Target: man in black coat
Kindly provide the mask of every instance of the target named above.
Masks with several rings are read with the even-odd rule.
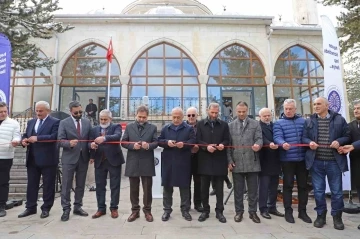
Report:
[[[262,129],[262,133],[263,143],[264,147],[259,152],[261,171],[259,174],[259,207],[260,213],[262,217],[267,219],[271,219],[270,214],[281,217],[284,217],[284,214],[278,211],[276,207],[277,193],[278,186],[279,182],[279,175],[281,171],[281,166],[278,148],[278,146],[273,143],[273,123],[271,122],[272,116],[270,109],[264,108],[259,111],[260,119],[260,125]]]
[[[97,108],[96,104],[93,103],[93,99],[89,99],[89,104],[86,106],[85,111],[89,120],[91,118],[92,118],[94,122],[96,120],[96,116]]]
[[[219,103],[210,103],[207,110],[208,117],[202,120],[197,123],[197,142],[199,145],[200,149],[198,153],[198,172],[201,176],[201,195],[203,207],[203,212],[197,220],[201,222],[206,220],[209,216],[210,211],[209,198],[209,189],[212,177],[214,181],[216,194],[216,209],[215,207],[216,217],[220,222],[225,223],[226,219],[223,214],[224,206],[223,201],[224,193],[223,189],[224,179],[228,173],[228,168],[227,153],[225,147],[229,145],[230,139],[229,127],[227,123],[218,118],[220,109]]]
[[[48,102],[40,101],[35,104],[35,109],[37,117],[29,121],[27,125],[26,131],[23,136],[22,145],[27,148],[26,157],[27,175],[28,181],[26,199],[26,210],[17,216],[20,218],[25,217],[37,213],[37,203],[41,175],[43,180],[43,199],[44,203],[41,207],[42,212],[40,217],[45,218],[49,216],[49,213],[54,203],[55,195],[55,185],[57,168],[59,161],[59,153],[56,141],[57,137],[60,120],[49,116],[50,106]],[[47,142],[40,142],[42,141],[49,141]]]
[[[91,217],[94,219],[106,214],[106,199],[105,201],[107,179],[108,173],[110,176],[110,180],[111,200],[110,205],[111,217],[115,219],[118,217],[118,209],[120,190],[121,171],[122,165],[125,161],[120,146],[120,141],[122,132],[121,125],[111,123],[112,117],[111,111],[105,109],[101,111],[99,115],[100,121],[100,125],[92,128],[90,135],[90,140],[95,140],[91,144],[90,159],[90,163],[95,163],[95,171],[96,193],[98,208],[97,212]]]

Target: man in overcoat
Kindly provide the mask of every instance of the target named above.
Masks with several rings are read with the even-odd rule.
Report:
[[[195,134],[193,127],[187,124],[183,121],[184,115],[183,110],[176,106],[171,113],[172,121],[173,122],[164,126],[158,139],[159,143],[159,146],[164,148],[162,155],[162,175],[163,199],[164,213],[162,217],[162,221],[168,221],[172,212],[173,196],[173,187],[179,187],[181,201],[180,204],[182,215],[187,221],[191,221],[193,217],[189,214],[190,206],[189,196],[190,198],[191,150],[196,142]]]
[[[118,207],[120,194],[121,172],[122,165],[125,161],[119,144],[122,132],[121,125],[112,123],[112,114],[110,110],[104,109],[99,113],[99,125],[92,128],[90,136],[90,140],[95,141],[91,143],[90,159],[90,163],[95,163],[95,169],[96,193],[98,211],[91,217],[94,219],[98,218],[106,214],[106,189],[108,174],[109,174],[111,195],[110,207],[111,217],[115,219],[118,217]]]
[[[143,213],[144,211],[146,221],[151,222],[153,221],[153,217],[151,213],[153,176],[155,176],[154,149],[156,149],[158,145],[157,140],[157,126],[149,123],[147,119],[149,112],[148,108],[145,106],[138,106],[136,113],[136,118],[135,122],[129,123],[126,128],[122,140],[122,147],[128,148],[125,172],[125,176],[129,177],[130,187],[130,199],[132,206],[132,212],[127,220],[130,222],[134,221],[138,218],[140,213],[139,196],[140,179],[141,179],[143,191]]]
[[[249,216],[252,221],[256,223],[260,223],[260,220],[256,213],[257,212],[258,194],[258,174],[261,170],[258,152],[261,148],[263,144],[262,137],[262,131],[259,122],[248,117],[247,113],[248,111],[248,106],[246,102],[241,101],[237,104],[236,109],[237,119],[233,121],[229,124],[229,128],[231,137],[231,144],[236,147],[228,149],[228,158],[229,168],[232,172],[234,185],[234,190],[235,208],[236,214],[234,218],[235,222],[241,222],[243,218],[244,208],[243,200],[245,191],[245,180],[247,184],[249,210]]]
[[[278,190],[279,180],[279,176],[281,172],[281,168],[280,157],[279,153],[278,146],[274,144],[273,135],[273,130],[272,115],[270,109],[264,108],[259,111],[260,120],[260,124],[262,131],[263,144],[267,146],[262,148],[259,152],[259,156],[260,160],[261,170],[259,174],[259,207],[260,213],[262,217],[267,219],[271,219],[270,214],[281,217],[284,217],[284,214],[278,211],[276,207],[276,203]]]
[[[220,120],[219,118],[220,105],[216,103],[210,103],[207,110],[208,117],[202,120],[197,123],[197,133],[196,138],[200,148],[198,154],[198,172],[201,176],[201,195],[203,207],[203,212],[198,219],[198,221],[202,222],[209,218],[210,209],[209,200],[209,189],[212,178],[214,181],[216,196],[216,208],[215,206],[216,217],[220,222],[225,223],[226,219],[223,214],[224,206],[223,200],[224,194],[223,188],[224,180],[228,173],[227,164],[227,156],[225,146],[228,146],[230,142],[229,128],[227,122]]]

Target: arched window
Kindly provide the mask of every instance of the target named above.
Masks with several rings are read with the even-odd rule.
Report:
[[[44,68],[36,68],[33,70],[13,71],[11,83],[12,87],[11,98],[11,111],[13,116],[14,116],[26,110],[26,109],[34,107],[35,103],[39,101],[47,101],[51,106],[52,100],[52,94],[53,84],[51,78],[51,73],[47,68],[43,67]],[[46,58],[45,54],[40,51],[39,53],[39,57]]]
[[[64,111],[68,108],[68,103],[73,100],[79,100],[82,104],[84,108],[89,99],[93,99],[94,103],[98,106],[98,114],[101,110],[106,108],[106,102],[107,94],[110,94],[110,110],[112,111],[114,118],[120,116],[121,87],[120,78],[120,67],[118,61],[113,56],[110,72],[109,69],[109,64],[106,58],[107,49],[105,47],[92,43],[77,49],[68,59],[64,65],[61,74],[62,78],[60,96],[60,109]],[[110,91],[107,90],[109,74],[110,76]]]
[[[233,44],[225,48],[218,52],[211,62],[208,71],[209,78],[208,83],[208,102],[217,102],[224,106],[229,104],[234,109],[237,102],[242,101],[248,102],[249,110],[248,114],[253,116],[258,114],[259,110],[267,105],[267,97],[265,75],[265,70],[260,60],[254,52],[244,46],[237,44]]]
[[[166,43],[162,43],[147,50],[137,59],[132,67],[129,85],[129,115],[134,114],[136,108],[141,102],[143,96],[149,96],[149,107],[151,115],[169,115],[173,107],[181,107],[185,110],[191,106],[199,107],[200,88],[198,78],[199,73],[194,63],[185,52],[180,49]]]
[[[279,57],[275,65],[274,74],[276,76],[276,80],[274,84],[275,110],[276,117],[279,117],[283,111],[282,106],[285,99],[292,98],[297,101],[297,112],[302,114],[305,118],[306,117],[313,113],[312,101],[319,96],[323,96],[324,90],[324,76],[323,67],[319,59],[315,55],[305,48],[296,44],[284,51]]]

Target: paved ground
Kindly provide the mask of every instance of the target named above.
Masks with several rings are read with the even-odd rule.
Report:
[[[226,206],[224,214],[229,221],[224,224],[217,221],[213,211],[207,221],[201,223],[196,220],[200,214],[192,209],[191,213],[194,220],[190,222],[185,221],[181,216],[179,208],[179,194],[177,190],[174,196],[174,211],[168,222],[161,222],[162,208],[162,199],[154,199],[153,208],[154,222],[148,224],[142,214],[139,219],[131,223],[125,221],[130,214],[129,185],[127,178],[122,178],[121,201],[119,207],[119,219],[112,219],[109,214],[97,219],[91,219],[91,216],[85,218],[71,214],[69,222],[60,222],[62,212],[59,198],[56,199],[54,207],[49,218],[40,219],[40,209],[36,215],[20,219],[16,216],[24,210],[24,206],[20,206],[7,211],[8,215],[0,220],[0,238],[15,238],[24,239],[29,238],[33,239],[37,238],[50,239],[54,238],[91,239],[116,238],[137,239],[232,239],[249,238],[253,239],[272,238],[284,238],[288,239],[299,238],[309,238],[313,239],[328,238],[360,238],[360,230],[356,229],[360,221],[360,214],[354,215],[344,214],[343,218],[346,227],[344,231],[338,231],[333,228],[331,215],[327,217],[328,224],[322,229],[318,229],[295,218],[296,224],[287,224],[283,218],[275,218],[268,220],[261,218],[261,224],[254,224],[245,212],[245,219],[240,223],[235,223],[233,219],[234,214],[233,195]],[[95,193],[87,191],[84,198],[84,209],[91,215],[97,211]],[[310,217],[315,220],[314,205],[314,200],[310,198],[308,209]],[[214,205],[215,198],[211,196],[211,205]],[[278,204],[279,210],[282,211],[282,205]]]

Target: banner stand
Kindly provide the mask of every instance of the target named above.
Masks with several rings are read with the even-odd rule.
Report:
[[[5,35],[0,33],[0,102],[4,102],[9,106],[10,87],[11,65],[11,44],[9,40]]]
[[[154,199],[162,199],[163,197],[163,192],[161,184],[161,161],[161,156],[163,149],[164,148],[158,147],[154,150],[155,172],[156,174],[157,175],[153,177],[153,181],[152,194]]]

